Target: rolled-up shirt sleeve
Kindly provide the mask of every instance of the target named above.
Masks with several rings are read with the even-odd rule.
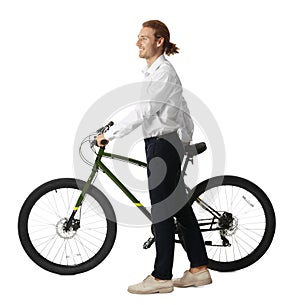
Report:
[[[178,130],[178,135],[182,142],[187,143],[191,142],[194,130],[194,124],[192,119],[184,97],[182,97],[182,101],[181,106],[182,117],[180,121],[180,127]]]

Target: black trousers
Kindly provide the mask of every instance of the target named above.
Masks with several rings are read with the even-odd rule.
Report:
[[[208,263],[207,255],[202,235],[198,225],[197,220],[191,206],[187,204],[187,200],[185,191],[183,178],[181,176],[181,164],[184,154],[184,150],[181,142],[176,132],[162,136],[145,139],[145,145],[147,161],[147,168],[149,191],[151,206],[152,221],[154,226],[156,251],[156,256],[152,275],[157,278],[164,280],[168,280],[172,278],[172,272],[174,256],[175,240],[175,235],[174,216],[176,218],[184,237],[187,255],[190,262],[190,267],[204,266]]]

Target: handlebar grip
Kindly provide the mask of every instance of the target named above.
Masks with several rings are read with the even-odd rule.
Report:
[[[90,143],[91,148],[92,147],[95,146],[99,147],[98,146],[96,139],[94,140]],[[109,141],[105,139],[102,139],[101,142],[102,145],[107,145]]]

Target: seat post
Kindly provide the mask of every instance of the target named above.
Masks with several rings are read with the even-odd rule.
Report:
[[[183,165],[182,168],[182,173],[184,177],[186,174],[187,164],[188,166],[189,161],[193,162],[193,158],[189,156],[189,154],[187,151],[184,156],[185,160]]]

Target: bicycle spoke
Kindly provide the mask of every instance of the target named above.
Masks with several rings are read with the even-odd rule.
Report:
[[[56,235],[54,234],[51,235],[38,238],[32,240],[32,242],[34,242],[37,248],[42,246],[43,244],[44,248],[41,249],[41,252],[43,252],[54,238],[56,238]]]
[[[95,253],[95,252],[82,242],[82,240],[77,236],[75,239],[76,242],[79,242],[86,255],[88,258],[89,260],[90,256],[87,251],[88,250],[93,256]]]
[[[75,237],[74,241],[77,251],[77,253],[79,253],[78,257],[80,257],[81,261],[81,263],[83,263],[83,259],[78,245],[77,240]],[[87,257],[89,258],[88,254]]]
[[[236,239],[236,235],[235,237],[234,235],[232,239],[233,241],[232,245],[233,243],[233,249],[234,249],[238,248],[237,249],[240,256],[241,259],[243,256],[241,250],[241,248],[239,244]],[[236,246],[235,248],[234,246],[234,242],[236,245]],[[235,261],[235,257],[234,255],[234,259]]]
[[[60,218],[61,217],[58,212],[57,208],[53,207],[53,206],[50,202],[48,198],[46,196],[47,202],[43,202],[42,201],[43,205],[39,205],[38,208],[42,210],[46,213],[51,214],[49,215],[54,215],[58,218]]]

